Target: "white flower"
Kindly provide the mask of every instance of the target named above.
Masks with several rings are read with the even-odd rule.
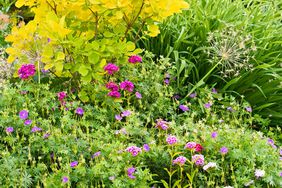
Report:
[[[255,171],[255,175],[257,178],[262,177],[266,176],[265,175],[265,171],[264,170],[256,169]]]
[[[209,162],[207,165],[203,166],[203,168],[205,171],[210,168],[217,167],[217,164],[214,162]]]
[[[222,187],[225,188],[235,188],[231,186],[224,186],[226,187]]]

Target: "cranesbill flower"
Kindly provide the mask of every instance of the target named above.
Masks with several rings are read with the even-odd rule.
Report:
[[[109,82],[106,84],[106,88],[112,91],[118,91],[119,90],[119,86],[115,83],[113,82]]]
[[[127,80],[122,82],[121,81],[120,86],[121,90],[125,90],[131,92],[134,90],[134,84],[131,82]]]
[[[204,103],[204,107],[208,109],[209,108],[213,105],[209,102],[205,104]]]
[[[34,76],[35,72],[35,66],[32,64],[23,64],[18,71],[18,76],[23,80],[27,79],[32,76]]]
[[[108,74],[111,75],[118,71],[119,71],[119,67],[117,65],[110,63],[108,63],[104,68],[105,72],[106,70]]]
[[[214,88],[212,88],[212,93],[217,94],[217,90]]]
[[[112,91],[107,94],[107,95],[114,98],[120,98],[121,96],[121,94],[117,91]]]
[[[24,125],[30,125],[32,122],[32,120],[25,120]]]
[[[65,175],[62,179],[63,184],[64,183],[67,183],[69,180],[70,179],[66,176]]]
[[[136,156],[140,153],[142,152],[141,148],[135,146],[131,146],[127,148],[126,151],[131,153],[133,155],[131,156]]]
[[[220,153],[223,154],[223,155],[228,153],[228,148],[224,147],[223,146],[220,150]]]
[[[209,168],[213,168],[217,166],[218,165],[214,162],[209,162],[207,165],[203,166],[203,170],[205,170],[205,171],[209,169]]]
[[[179,166],[183,166],[185,163],[187,159],[185,158],[187,157],[181,156],[177,157],[174,161],[173,159],[173,164],[178,164]]]
[[[46,139],[50,136],[50,133],[45,133],[47,134],[44,134],[43,138]]]
[[[126,117],[131,115],[131,111],[127,110],[126,110],[122,112],[121,115],[122,117]]]
[[[143,150],[147,152],[150,151],[150,146],[148,144],[144,144],[143,146]]]
[[[177,138],[174,136],[170,135],[166,138],[166,142],[171,145],[172,145],[178,142]]]
[[[137,55],[132,55],[134,56],[130,56],[128,60],[128,62],[134,64],[142,62],[142,57]]]
[[[165,80],[164,78],[164,83],[167,85],[169,85],[170,81],[170,79],[166,78]]]
[[[196,93],[192,93],[188,96],[191,98],[194,98],[198,95]]]
[[[136,169],[133,167],[131,167],[127,169],[127,174],[129,178],[134,179],[137,177],[133,176],[134,172],[135,174]]]
[[[255,172],[255,177],[258,178],[266,176],[265,175],[265,171],[260,169],[256,169]]]
[[[28,115],[28,111],[24,110],[23,110],[19,112],[19,116],[22,120],[27,119]]]
[[[80,107],[79,106],[76,110],[76,114],[81,115],[81,117],[84,113],[84,110]]]
[[[180,105],[179,108],[180,109],[184,112],[191,110],[188,108],[190,107],[188,107],[185,105]]]
[[[95,153],[92,155],[92,159],[93,158],[97,157],[101,155],[101,151],[99,151]]]
[[[218,135],[218,133],[216,132],[212,132],[211,135],[212,138],[216,138]]]
[[[14,130],[14,128],[12,127],[7,127],[6,130],[7,133],[12,133]]]
[[[245,108],[247,112],[252,112],[252,108],[251,107],[247,107]]]
[[[122,116],[118,114],[119,115],[115,115],[115,119],[119,121],[123,120],[122,119]]]
[[[198,166],[203,166],[204,164],[204,156],[203,155],[195,154],[197,155],[193,155],[192,158],[192,162],[196,164]]]
[[[42,129],[36,126],[34,126],[31,131],[32,132],[37,132],[42,131]]]
[[[157,119],[156,125],[156,129],[157,128],[164,130],[167,130],[168,128],[169,122],[165,121],[161,119]]]
[[[137,99],[141,99],[142,97],[141,93],[137,92],[136,91],[135,95]]]
[[[281,178],[282,176],[282,172],[281,171],[279,175],[280,175]]]
[[[77,166],[78,165],[78,161],[74,161],[70,163],[70,167],[73,168]]]

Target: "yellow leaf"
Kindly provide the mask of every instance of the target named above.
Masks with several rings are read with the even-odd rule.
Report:
[[[148,25],[148,31],[149,31],[148,35],[152,37],[153,37],[157,36],[160,32],[159,27],[156,25]]]
[[[18,0],[15,4],[16,7],[18,8],[22,7],[25,3],[25,0]]]

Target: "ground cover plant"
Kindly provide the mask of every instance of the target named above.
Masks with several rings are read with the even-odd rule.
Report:
[[[0,73],[2,81],[0,88],[0,187],[166,187],[282,187],[282,165],[281,128],[267,125],[278,119],[264,119],[265,115],[242,93],[234,96],[236,84],[233,80],[236,73],[247,88],[248,82],[253,82],[248,73],[259,75],[256,71],[265,71],[258,87],[266,93],[263,84],[279,97],[279,90],[275,87],[279,79],[273,81],[273,88],[265,83],[267,71],[276,70],[277,78],[281,77],[277,63],[273,65],[269,62],[259,63],[253,68],[249,55],[255,53],[253,48],[241,48],[234,40],[243,40],[245,45],[249,47],[256,43],[259,37],[254,40],[247,35],[252,29],[242,33],[237,27],[218,23],[211,33],[208,25],[197,26],[192,20],[185,20],[196,11],[200,11],[204,7],[211,12],[208,7],[215,4],[219,6],[213,13],[223,10],[218,1],[168,1],[148,0],[133,1],[129,0],[117,1],[32,1],[20,0],[13,2],[0,1],[7,13],[10,7],[17,7],[34,15],[18,21],[5,22],[5,42],[1,44],[8,54],[3,51],[1,60],[4,68]],[[234,59],[247,66],[234,68],[225,62],[225,56],[218,56],[210,47],[201,45],[225,45],[224,40],[234,42],[237,52],[242,54]],[[195,35],[190,36],[192,49],[181,42],[163,43],[163,37],[179,36],[177,27],[180,23],[186,25],[191,24],[188,29],[203,32],[201,40]],[[230,11],[229,19],[241,21],[242,27],[248,26],[244,17],[232,17],[233,10],[239,11],[238,7],[267,7],[268,3],[249,1],[225,1],[221,3]],[[268,40],[261,40],[269,51],[260,50],[266,59],[276,61],[279,56],[276,44],[266,44]],[[190,53],[194,47],[198,47],[198,56],[182,56]],[[270,107],[269,101],[260,100],[261,106]],[[199,65],[190,59],[191,57],[196,61],[202,60],[203,65]],[[272,27],[280,28],[274,18]],[[188,28],[184,28],[180,35],[185,36]],[[251,94],[258,98],[262,91]],[[270,14],[260,15],[262,21]],[[165,33],[164,27],[168,27],[169,33]],[[273,3],[272,8],[281,5]],[[159,38],[151,38],[159,34]],[[208,36],[210,42],[205,42]]]

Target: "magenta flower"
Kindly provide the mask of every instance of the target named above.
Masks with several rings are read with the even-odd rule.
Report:
[[[57,92],[58,99],[59,101],[63,101],[64,99],[67,95],[67,93],[63,91],[58,93]]]
[[[99,151],[95,153],[92,155],[92,159],[93,158],[97,157],[101,155],[101,151]]]
[[[251,107],[247,107],[245,108],[247,112],[252,112],[252,108]]]
[[[161,119],[157,119],[156,125],[156,129],[157,128],[164,130],[167,130],[168,128],[169,123],[168,122]]]
[[[35,66],[32,64],[23,64],[18,71],[18,76],[23,80],[27,79],[32,76],[34,76],[35,72]]]
[[[134,90],[134,84],[131,82],[126,80],[126,81],[120,83],[120,86],[121,90],[125,90],[131,92]]]
[[[23,110],[19,112],[19,117],[23,120],[27,119],[28,115],[28,111],[24,110]]]
[[[73,168],[77,166],[78,165],[78,161],[74,161],[70,163],[70,167]]]
[[[121,117],[126,117],[131,115],[131,111],[127,110],[126,110],[121,113]]]
[[[178,142],[177,138],[174,136],[170,135],[166,138],[166,142],[171,145],[172,145]]]
[[[109,82],[106,84],[106,88],[112,91],[118,91],[119,90],[119,86],[115,83],[113,82]]]
[[[127,169],[127,174],[129,178],[134,179],[137,177],[133,176],[134,172],[135,174],[136,169],[133,167],[131,167]]]
[[[12,127],[7,127],[6,130],[7,133],[12,133],[14,130],[14,128]]]
[[[203,166],[204,164],[204,156],[203,155],[195,154],[197,155],[193,155],[192,158],[192,162],[196,164],[198,166]]]
[[[42,131],[42,129],[36,126],[34,126],[31,131],[32,132],[37,132]]]
[[[117,91],[112,91],[107,94],[107,95],[114,98],[120,98],[121,96],[121,94]]]
[[[84,113],[84,110],[80,107],[79,106],[76,110],[76,114],[81,115],[81,117]]]
[[[47,134],[44,134],[43,138],[46,139],[51,135],[49,133],[45,133]]]
[[[140,153],[142,152],[141,148],[135,146],[131,146],[127,148],[126,151],[131,153],[133,155],[131,156],[136,156]]]
[[[30,125],[32,122],[32,120],[25,120],[24,125]]]
[[[137,55],[132,55],[134,56],[130,56],[128,60],[128,62],[134,64],[142,62],[142,57]]]
[[[204,107],[208,109],[209,108],[213,105],[209,102],[205,104],[204,103]]]
[[[220,153],[224,155],[228,153],[228,148],[227,147],[223,147],[220,149]]]
[[[188,107],[185,105],[180,105],[179,108],[180,109],[184,112],[191,110],[188,108],[190,107]]]
[[[173,164],[178,164],[179,166],[183,166],[185,163],[187,159],[185,158],[187,157],[181,156],[177,157],[174,161],[173,159]]]
[[[142,95],[138,92],[136,92],[135,95],[137,99],[141,99],[142,97]]]
[[[150,146],[148,144],[144,144],[143,146],[143,150],[147,152],[150,151]]]
[[[119,71],[119,67],[117,65],[110,63],[108,63],[104,68],[105,72],[106,70],[108,74],[111,75],[118,71]]]
[[[170,81],[170,79],[166,78],[165,80],[164,78],[164,83],[167,85],[169,85]]]
[[[211,135],[212,138],[216,138],[218,135],[218,133],[216,132],[212,132]]]
[[[197,144],[196,142],[190,142],[186,143],[186,144],[184,148],[185,149],[187,149],[194,150]]]
[[[66,176],[65,175],[62,179],[63,184],[64,183],[67,183],[69,180],[70,179]]]

